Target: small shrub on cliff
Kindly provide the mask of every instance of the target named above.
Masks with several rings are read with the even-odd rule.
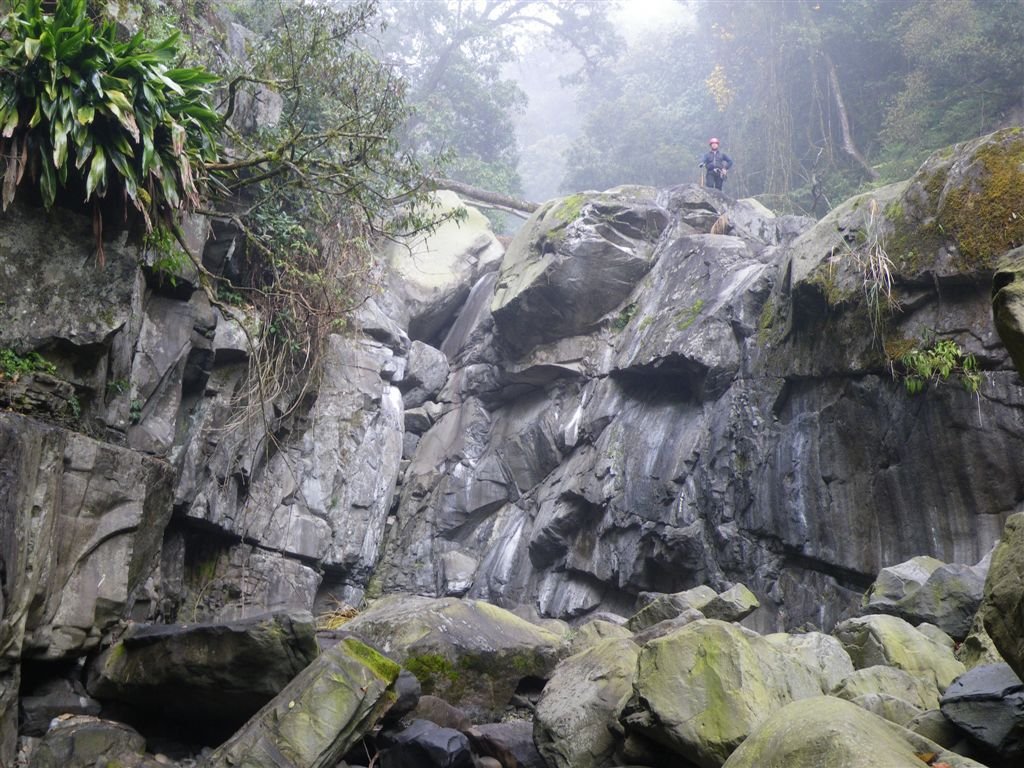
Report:
[[[55,366],[35,352],[21,355],[9,349],[0,349],[0,380],[7,379],[16,382],[23,374],[39,372],[50,374],[54,374],[56,370]]]
[[[920,393],[929,382],[947,381],[952,375],[958,377],[965,389],[972,394],[977,394],[981,383],[981,374],[978,370],[976,358],[971,354],[967,353],[954,341],[947,339],[937,340],[933,345],[923,348],[915,346],[903,352],[893,366],[894,375],[902,378],[906,391],[912,395]]]
[[[176,212],[198,206],[204,159],[213,158],[219,118],[207,105],[207,88],[216,78],[200,68],[175,68],[177,34],[159,42],[146,39],[141,33],[126,41],[118,41],[116,26],[108,21],[97,24],[88,16],[86,0],[60,0],[53,13],[46,13],[41,0],[22,0],[3,19],[0,41],[0,148],[4,161],[2,203],[5,210],[15,196],[16,189],[26,178],[39,189],[44,207],[52,208],[61,190],[91,206],[99,258],[103,261],[101,198],[110,201],[123,218],[130,207],[140,212],[149,231],[155,221],[173,223]]]

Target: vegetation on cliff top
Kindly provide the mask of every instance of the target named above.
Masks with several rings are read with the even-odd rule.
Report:
[[[208,107],[209,85],[218,78],[202,69],[177,67],[177,34],[155,42],[140,33],[121,41],[112,21],[94,22],[87,14],[87,0],[67,0],[57,3],[53,13],[46,13],[41,0],[23,0],[4,18],[0,46],[0,122],[0,150],[5,160],[2,200],[4,210],[14,198],[17,187],[27,179],[37,188],[47,209],[54,205],[60,192],[67,191],[71,205],[84,203],[91,207],[99,258],[103,262],[101,200],[107,199],[123,221],[130,206],[142,214],[149,232],[157,221],[173,225],[180,212],[195,208],[199,203],[205,161],[213,160],[219,116]]]

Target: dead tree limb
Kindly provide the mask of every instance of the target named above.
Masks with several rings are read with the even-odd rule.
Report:
[[[857,147],[853,138],[849,122],[848,114],[842,94],[836,67],[830,56],[822,51],[822,57],[826,64],[829,79],[840,123],[842,135],[842,146],[844,151],[859,164],[871,180],[877,179],[877,173],[867,163]]]
[[[526,219],[539,207],[538,203],[522,200],[480,188],[461,182],[447,178],[433,177],[429,181],[434,188],[447,190],[455,192],[472,204],[503,211]]]

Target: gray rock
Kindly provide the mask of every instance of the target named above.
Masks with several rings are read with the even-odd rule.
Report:
[[[879,665],[890,666],[904,670],[930,684],[934,684],[941,694],[964,670],[963,665],[953,657],[952,648],[935,642],[916,630],[907,622],[896,617],[884,615],[872,615],[848,620],[836,626],[834,634],[840,640],[858,669]]]
[[[700,610],[707,618],[738,622],[744,619],[760,607],[760,603],[755,595],[742,584],[736,584],[708,601]]]
[[[448,377],[450,370],[447,358],[441,351],[419,341],[414,341],[410,349],[406,374],[399,387],[403,394],[403,399],[406,409],[414,408],[434,398],[440,392]]]
[[[464,733],[448,728],[444,728],[425,720],[414,720],[409,726],[390,739],[387,748],[380,751],[381,768],[472,768],[474,764],[469,739]]]
[[[91,693],[99,699],[130,704],[136,711],[153,710],[169,718],[233,732],[270,700],[315,659],[318,653],[312,616],[307,613],[260,615],[232,622],[186,625],[135,625],[91,666],[88,686]]]
[[[0,413],[0,495],[7,511],[0,530],[4,551],[10,552],[5,571],[5,593],[12,596],[4,611],[10,617],[33,606],[25,621],[5,631],[15,633],[25,652],[41,658],[57,659],[77,655],[96,647],[103,633],[137,610],[145,618],[147,611],[145,588],[147,579],[157,577],[164,529],[170,518],[171,469],[165,463],[70,432],[7,413]]]
[[[106,264],[103,270],[98,269],[95,260],[95,244],[90,218],[60,208],[46,214],[33,210],[16,201],[4,213],[0,230],[0,250],[4,255],[0,270],[0,284],[4,285],[3,302],[0,306],[0,348],[25,352],[42,348],[60,341],[82,348],[108,343],[110,337],[129,323],[143,289],[138,273],[136,248],[125,246],[123,242],[105,243]],[[46,269],[40,269],[40,244],[45,244]]]
[[[480,601],[395,595],[380,599],[346,624],[346,630],[394,658],[418,677],[425,694],[442,696],[478,721],[496,719],[510,702],[520,682],[526,678],[546,679],[566,650],[567,639],[528,622],[503,609]]]
[[[65,680],[52,680],[27,692],[20,697],[19,704],[21,715],[19,731],[24,735],[41,736],[45,734],[54,718],[63,715],[86,715],[95,716],[100,713],[101,706],[99,702],[88,696],[82,684]]]
[[[1024,685],[1008,664],[995,664],[976,667],[966,672],[950,685],[942,697],[940,708],[943,715],[1007,764],[1024,756]]]
[[[413,719],[427,720],[442,727],[465,731],[471,727],[472,723],[468,715],[462,710],[433,695],[420,695],[417,705],[409,716]]]
[[[919,711],[934,709],[939,705],[939,694],[935,685],[924,681],[906,671],[888,666],[877,665],[859,669],[852,672],[838,684],[830,690],[830,694],[842,699],[854,701],[860,697],[868,695],[880,695],[902,699]]]
[[[702,585],[689,590],[669,595],[659,595],[650,599],[645,606],[627,621],[626,627],[634,632],[650,627],[662,621],[673,619],[690,610],[700,611],[718,596],[710,586]]]
[[[638,645],[642,646],[655,639],[662,637],[696,621],[707,618],[701,611],[691,608],[684,610],[677,616],[659,621],[651,626],[639,630],[632,634],[632,640]]]
[[[904,726],[922,713],[922,709],[913,705],[903,697],[880,693],[867,693],[848,699],[858,706],[884,719],[899,725]]]
[[[633,633],[625,627],[622,621],[616,622],[601,618],[594,618],[579,626],[572,632],[570,644],[570,654],[574,655],[581,652],[602,641],[610,639],[628,639],[633,637]]]
[[[765,636],[766,640],[779,646],[788,652],[794,654],[810,668],[817,671],[821,679],[823,692],[830,692],[840,683],[854,673],[854,667],[849,655],[837,638],[818,632],[810,632],[801,634],[778,633]]]
[[[412,338],[434,343],[434,337],[448,325],[469,294],[470,286],[485,273],[495,269],[503,254],[503,249],[491,231],[489,222],[477,209],[467,206],[454,193],[441,191],[434,194],[439,204],[438,214],[464,206],[468,216],[460,222],[448,221],[431,233],[414,236],[412,241],[392,244],[383,256],[390,267],[389,282],[390,290],[380,298],[388,315],[407,328]]]
[[[585,650],[562,661],[555,670],[547,684],[535,712],[533,733],[538,749],[548,765],[554,768],[598,768],[612,763],[612,758],[622,739],[610,725],[617,721],[632,693],[639,649],[630,639],[608,639],[596,643]]]
[[[1024,580],[1024,513],[1017,513],[1007,520],[1002,539],[994,552],[985,589],[983,604],[979,611],[986,631],[1001,656],[1019,677],[1024,675],[1024,637],[1019,628],[1024,625],[1024,602],[1020,595],[1020,585]]]
[[[948,749],[954,749],[963,738],[963,733],[938,709],[930,709],[916,716],[904,724],[906,728]]]
[[[135,730],[124,724],[83,715],[72,715],[57,718],[33,752],[28,768],[91,768],[96,765],[128,764],[132,757],[140,757],[145,749],[145,739]]]
[[[495,759],[502,768],[549,768],[539,752],[533,738],[533,726],[528,720],[514,720],[498,723],[491,723],[474,726],[466,731],[474,754]]]
[[[421,696],[422,688],[417,678],[409,670],[402,669],[394,684],[396,699],[385,715],[385,721],[393,723],[400,720],[407,715],[417,709]]]
[[[917,557],[905,563],[882,570],[878,579],[866,595],[863,609],[865,613],[885,613],[898,616],[916,625],[925,622],[934,624],[958,641],[962,641],[970,630],[971,624],[981,602],[987,568],[955,564],[945,564],[933,558]]]
[[[821,695],[821,678],[800,660],[756,634],[735,624],[708,619],[695,622],[645,645],[640,651],[633,697],[622,718],[627,731],[637,731],[703,768],[718,767],[760,724],[791,701]]]
[[[820,768],[823,764],[841,765],[845,768],[918,768],[923,763],[918,754],[934,752],[936,763],[945,763],[953,768],[984,768],[981,764],[949,751],[906,729],[900,727],[850,703],[830,697],[816,697],[793,702],[774,713],[725,762],[723,768]]]
[[[230,739],[200,763],[203,768],[225,768],[244,764],[253,768],[280,768],[280,755],[287,755],[290,762],[310,768],[333,768],[345,753],[371,729],[396,698],[391,687],[401,670],[398,666],[356,640],[347,638],[323,653]]]
[[[503,261],[491,308],[495,324],[505,343],[521,354],[541,344],[589,330],[602,316],[620,304],[651,266],[652,244],[669,221],[665,211],[651,201],[606,193],[579,195],[549,202],[533,214],[514,239]]]

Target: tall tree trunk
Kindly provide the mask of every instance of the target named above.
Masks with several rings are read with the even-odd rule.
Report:
[[[837,72],[835,65],[831,58],[826,52],[822,51],[822,57],[826,64],[831,88],[837,111],[839,116],[842,135],[842,149],[858,163],[871,180],[877,179],[877,173],[867,163],[855,144],[850,127],[847,110],[844,102]]]

